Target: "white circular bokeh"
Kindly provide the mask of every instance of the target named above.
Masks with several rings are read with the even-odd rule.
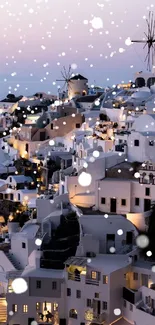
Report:
[[[90,186],[92,179],[92,177],[89,173],[83,172],[79,175],[78,180],[79,185],[83,186],[84,187]]]
[[[140,235],[136,238],[136,242],[137,246],[143,249],[147,247],[149,244],[149,238],[145,235]]]
[[[21,294],[27,291],[28,287],[27,282],[26,283],[25,279],[21,278],[15,278],[17,279],[13,280],[12,285],[13,291],[17,294]]]

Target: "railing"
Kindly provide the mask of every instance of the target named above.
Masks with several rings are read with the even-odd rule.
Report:
[[[81,279],[80,275],[76,275],[71,273],[68,273],[68,280],[71,280],[80,282],[81,280]]]
[[[99,281],[94,279],[88,278],[86,278],[85,283],[89,285],[94,285],[99,286]]]
[[[103,323],[105,320],[106,322],[106,313],[102,313],[102,314],[94,316],[93,320],[96,321],[94,322]]]

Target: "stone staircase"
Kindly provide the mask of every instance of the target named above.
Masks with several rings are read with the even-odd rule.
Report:
[[[5,252],[5,254],[9,260],[15,268],[17,270],[21,270],[21,267],[20,266],[14,258],[14,257],[11,253],[7,252]]]
[[[7,321],[7,305],[6,298],[0,298],[0,325],[2,324],[4,325]]]

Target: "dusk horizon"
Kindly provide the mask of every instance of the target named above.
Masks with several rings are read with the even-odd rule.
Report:
[[[68,69],[69,65],[76,64],[77,68],[73,70],[73,73],[79,73],[88,78],[89,86],[94,85],[103,87],[114,84],[128,81],[134,79],[134,72],[147,70],[144,61],[146,53],[143,49],[143,45],[135,44],[128,46],[125,43],[126,39],[144,39],[144,34],[147,30],[146,19],[150,10],[154,11],[154,5],[146,0],[135,0],[133,9],[133,3],[126,3],[121,0],[101,1],[94,3],[87,0],[83,3],[77,0],[74,3],[70,0],[58,0],[54,5],[47,0],[27,0],[26,4],[19,1],[10,0],[4,4],[2,0],[0,0],[1,24],[0,41],[1,51],[0,66],[1,64],[0,79],[0,98],[2,99],[9,92],[19,95],[32,95],[36,92],[42,91],[53,94],[57,94],[57,87],[63,85],[63,83],[55,83],[56,79],[61,79],[61,71],[64,65]],[[92,20],[99,17],[103,25],[98,28],[92,25]],[[120,49],[123,49],[123,53],[120,53]]]

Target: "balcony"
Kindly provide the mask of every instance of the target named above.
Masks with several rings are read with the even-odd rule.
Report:
[[[94,323],[99,324],[104,324],[106,320],[106,313],[105,312],[99,315],[95,316],[94,315],[93,321]]]
[[[95,279],[90,278],[86,278],[85,281],[86,284],[90,285],[94,285],[99,286],[99,281]]]
[[[81,280],[81,279],[80,275],[76,275],[73,273],[68,273],[68,280],[76,281],[80,282]]]

